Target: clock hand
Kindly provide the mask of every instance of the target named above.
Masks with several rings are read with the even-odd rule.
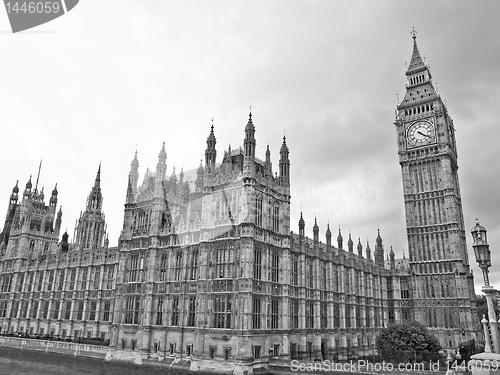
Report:
[[[425,134],[419,131],[416,132],[421,135],[426,137],[430,138],[432,137],[427,134]]]

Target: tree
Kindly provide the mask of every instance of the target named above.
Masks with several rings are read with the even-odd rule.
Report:
[[[382,360],[393,362],[406,363],[414,362],[431,361],[439,360],[440,356],[439,353],[442,349],[437,338],[429,332],[425,326],[417,322],[406,322],[393,325],[387,328],[382,329],[376,339],[376,344],[377,350]]]

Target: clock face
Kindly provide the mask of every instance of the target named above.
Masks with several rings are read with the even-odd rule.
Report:
[[[433,124],[429,121],[417,121],[410,125],[407,130],[407,142],[410,147],[416,147],[436,142],[436,137],[435,128]]]

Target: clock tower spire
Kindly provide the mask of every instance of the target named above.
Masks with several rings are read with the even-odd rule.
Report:
[[[443,101],[435,89],[429,67],[419,52],[416,39],[416,30],[411,33],[413,40],[412,56],[406,72],[406,92],[404,98],[397,107],[395,124],[397,133],[399,161],[402,169],[403,185],[410,267],[412,274],[415,319],[427,326],[435,329],[443,347],[456,347],[460,342],[474,338],[478,327],[475,311],[473,279],[469,266],[458,176],[457,154],[453,122]]]

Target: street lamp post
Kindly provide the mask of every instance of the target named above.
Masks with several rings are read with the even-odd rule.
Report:
[[[493,296],[495,292],[494,287],[489,284],[488,268],[491,266],[491,253],[489,249],[489,245],[487,242],[487,232],[485,228],[480,225],[478,220],[476,218],[476,225],[472,228],[471,232],[474,240],[473,245],[475,257],[483,273],[484,285],[481,290],[485,294],[488,310],[488,318],[487,323],[489,323],[492,344],[494,353],[500,354],[500,345],[498,333],[498,323],[496,317],[493,300]],[[485,329],[485,342],[489,341],[487,336],[488,332]]]

